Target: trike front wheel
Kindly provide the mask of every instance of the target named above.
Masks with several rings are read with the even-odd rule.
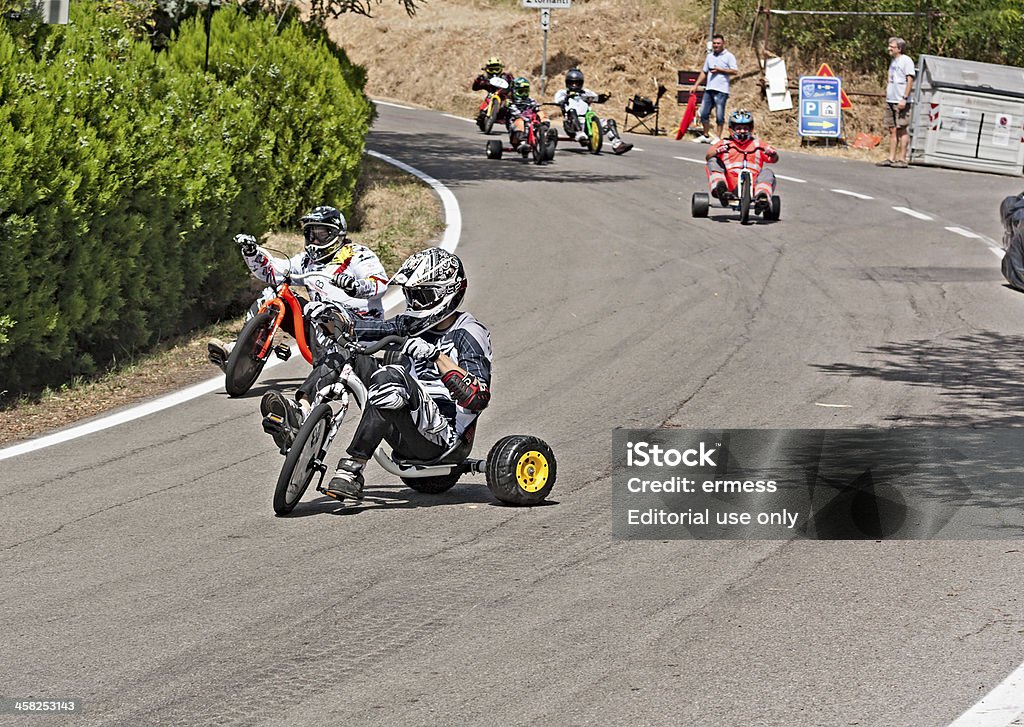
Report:
[[[273,507],[276,515],[285,515],[291,512],[303,495],[314,476],[320,474],[321,480],[326,470],[322,460],[325,454],[325,441],[335,414],[328,403],[323,403],[316,407],[305,420],[287,454],[274,492]]]
[[[275,314],[272,310],[265,310],[252,318],[245,324],[229,356],[225,366],[225,390],[229,396],[235,397],[244,395],[252,386],[260,375],[269,357],[271,348],[268,339],[273,337],[275,330],[274,322]]]

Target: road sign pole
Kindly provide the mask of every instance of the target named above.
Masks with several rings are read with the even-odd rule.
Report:
[[[540,10],[541,16],[541,25],[543,33],[543,45],[541,71],[541,96],[545,96],[547,78],[546,73],[546,63],[547,49],[548,33],[550,25],[550,10],[545,8]]]
[[[570,8],[573,0],[521,0],[522,7],[528,9],[535,8],[541,10],[540,21],[543,34],[543,45],[540,83],[541,95],[545,94],[547,77],[546,72],[547,47],[548,35],[550,28],[550,10],[560,8]]]

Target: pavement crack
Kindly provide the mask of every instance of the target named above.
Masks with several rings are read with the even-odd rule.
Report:
[[[54,536],[65,528],[82,522],[98,515],[159,495],[187,486],[199,483],[206,479],[217,475],[235,466],[239,463],[265,456],[263,451],[242,459],[230,462],[215,470],[207,472],[202,477],[178,483],[156,490],[150,490],[140,495],[91,512],[69,521],[65,522],[48,532],[33,536],[9,545],[0,547],[0,552],[5,552],[19,547],[25,544]]]

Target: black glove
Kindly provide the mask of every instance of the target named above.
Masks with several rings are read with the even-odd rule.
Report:
[[[611,95],[610,93],[599,93],[597,99],[597,103],[604,103],[610,99]]]
[[[257,242],[255,237],[249,234],[242,233],[235,236],[234,241],[244,256],[251,256],[255,254],[257,250]]]

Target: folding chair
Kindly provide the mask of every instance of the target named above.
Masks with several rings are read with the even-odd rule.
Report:
[[[666,133],[659,128],[660,100],[667,91],[665,85],[658,85],[656,100],[652,102],[649,98],[643,97],[638,94],[634,95],[628,102],[625,110],[626,114],[623,124],[624,132],[631,132],[641,127],[652,135],[656,135]],[[631,127],[628,120],[631,115],[636,119]],[[651,114],[654,118],[653,127],[648,124]]]

